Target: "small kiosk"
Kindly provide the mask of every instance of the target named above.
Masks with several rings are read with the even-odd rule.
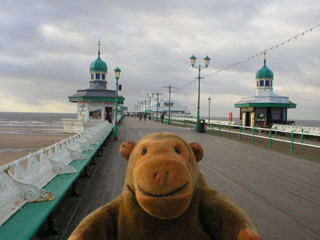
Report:
[[[108,121],[114,125],[115,121],[116,91],[107,89],[107,77],[108,71],[107,64],[101,59],[100,54],[100,40],[97,46],[99,46],[97,59],[92,62],[90,66],[90,75],[89,88],[85,89],[79,90],[73,95],[68,97],[70,102],[77,103],[77,120],[63,119],[64,129],[67,132],[77,132],[81,131],[85,129],[87,125],[90,126],[95,125],[102,121]],[[118,96],[118,108],[120,109],[123,103],[125,98],[122,96]]]
[[[247,97],[243,98],[238,102],[233,105],[237,108],[240,108],[240,117],[242,126],[248,126],[252,127],[256,126],[263,127],[270,127],[274,124],[291,124],[295,122],[287,122],[287,108],[296,108],[297,104],[290,101],[288,97],[280,96],[273,92],[273,85],[274,75],[272,71],[266,66],[266,59],[264,56],[264,66],[256,72],[256,81],[255,96]]]

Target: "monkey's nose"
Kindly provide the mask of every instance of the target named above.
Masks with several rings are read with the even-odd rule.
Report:
[[[166,183],[167,178],[169,174],[167,171],[158,171],[160,172],[155,172],[154,174],[154,178],[156,179],[158,187],[163,187]]]

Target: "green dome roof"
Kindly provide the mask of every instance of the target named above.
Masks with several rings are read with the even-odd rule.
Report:
[[[274,75],[272,71],[266,66],[266,59],[264,59],[264,66],[256,72],[256,79],[273,79]]]
[[[98,51],[98,58],[94,61],[91,63],[90,68],[90,72],[107,72],[107,65],[100,57],[100,51]]]

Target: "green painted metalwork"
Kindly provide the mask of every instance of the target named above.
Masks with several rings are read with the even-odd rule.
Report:
[[[229,137],[231,133],[234,134],[238,134],[238,139],[242,141],[242,135],[247,135],[252,137],[252,142],[254,145],[255,141],[255,137],[259,138],[266,139],[269,141],[269,146],[271,149],[272,145],[272,141],[279,141],[283,142],[290,143],[291,147],[291,152],[294,152],[294,144],[295,146],[294,139],[294,134],[296,134],[305,135],[302,130],[302,133],[295,132],[297,133],[292,132],[291,135],[291,139],[289,140],[278,140],[277,137],[278,132],[282,133],[287,133],[289,132],[279,130],[276,126],[275,130],[267,128],[261,128],[263,129],[256,127],[252,128],[252,134],[248,134],[243,132],[243,129],[247,129],[245,127],[241,126],[233,126],[234,127],[239,127],[239,132],[230,130],[231,125],[229,124],[224,124],[218,123],[216,124],[217,128],[218,133],[219,131],[219,136],[221,136],[223,132],[227,132],[228,136]],[[191,129],[195,129],[195,122],[186,120],[176,120],[176,121],[180,122],[178,121],[184,122],[184,126],[189,127],[189,125]],[[269,132],[269,139],[263,136],[260,136],[258,130],[270,131]],[[318,145],[313,145],[301,143],[296,143],[298,144],[316,148],[320,148],[319,147]],[[215,130],[214,125],[214,124],[212,124],[212,135],[214,131]],[[275,137],[273,139],[272,136],[272,131],[276,132],[275,133]],[[223,126],[228,127],[228,129],[222,129]]]
[[[199,131],[200,119],[200,80],[201,78],[200,73],[201,69],[199,64],[199,66],[198,70],[199,68],[198,83],[198,98],[197,113],[197,118],[196,127],[196,131]]]
[[[158,118],[159,110],[158,112],[159,104],[159,91],[157,94],[157,106],[156,110],[157,109],[156,116],[156,120],[158,123]]]
[[[270,128],[269,135],[269,146],[271,149],[272,145],[272,131]]]
[[[238,140],[241,141],[242,135],[242,125],[241,127],[240,125],[239,130]]]
[[[292,130],[291,135],[291,151],[293,154],[294,150],[294,133]]]
[[[202,77],[201,76],[201,70],[208,67],[209,63],[211,59],[207,56],[204,58],[205,64],[205,66],[201,66],[200,64],[197,66],[195,66],[195,63],[197,58],[193,55],[190,58],[192,67],[197,69],[198,71],[198,97],[197,114],[196,131],[199,131],[200,121],[200,80],[204,78]]]
[[[302,132],[301,137],[301,143],[305,142],[304,141],[304,137],[303,132],[304,134],[304,129],[302,127],[301,134]]]
[[[91,100],[89,101],[106,102],[115,102],[115,97],[69,97],[69,102],[74,102],[87,101]],[[121,96],[120,96],[118,98],[118,103],[122,103],[123,105],[125,98]]]
[[[266,59],[264,59],[264,66],[256,72],[256,79],[272,79],[274,78],[274,74],[273,73],[266,65]]]
[[[241,104],[235,104],[233,105],[237,108],[250,107],[274,107],[291,108],[296,108],[296,104],[292,104],[276,103],[243,103]]]
[[[120,75],[121,70],[117,67],[114,71],[115,72],[116,84],[116,88],[115,105],[115,117],[114,138],[116,140],[118,140],[118,122],[117,118],[118,110],[118,93],[119,87],[118,82]]]
[[[255,142],[255,128],[252,128],[252,144],[256,143]]]
[[[42,189],[44,189],[52,193],[55,197],[55,199],[51,201],[38,202],[34,203],[28,203],[25,205],[8,220],[0,229],[0,239],[8,239],[12,240],[25,239],[32,239],[46,220],[51,213],[57,206],[65,196],[67,192],[75,181],[78,179],[84,168],[92,159],[95,155],[97,150],[98,150],[105,139],[100,141],[98,145],[91,145],[95,147],[95,150],[88,151],[82,152],[88,156],[88,159],[77,160],[70,163],[69,165],[75,168],[78,171],[75,173],[58,175],[50,182]]]
[[[275,138],[277,138],[277,131],[278,127],[276,125],[275,132]]]
[[[97,59],[93,61],[90,65],[90,72],[103,72],[107,73],[107,65],[100,57],[100,50],[99,48],[98,55]]]

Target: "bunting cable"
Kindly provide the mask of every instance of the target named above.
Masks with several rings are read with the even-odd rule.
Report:
[[[312,32],[313,29],[320,27],[320,24],[317,25],[295,36],[288,39],[267,49],[248,58],[243,61],[240,61],[234,64],[228,66],[210,74],[205,75],[201,78],[212,76],[221,72],[226,71],[231,68],[232,68],[241,64],[248,63],[246,62],[250,61],[256,57],[257,57],[260,55],[264,54],[268,51],[272,51],[275,48],[279,48],[279,47],[284,45],[285,44],[290,43],[291,40],[295,40],[299,37],[301,36],[301,38],[305,34],[309,32]],[[197,81],[197,77],[196,79],[183,86],[172,91],[173,92],[179,91],[180,90],[184,88]]]
[[[266,53],[266,52],[271,51],[275,48],[278,48],[284,45],[285,44],[290,43],[291,40],[297,40],[301,35],[301,38],[305,34],[309,32],[311,32],[316,28],[320,27],[320,24],[317,24],[317,25],[307,30],[288,39],[265,50],[250,57],[244,60],[228,66],[224,68],[217,70],[217,71],[210,74],[205,75],[201,78],[209,77],[224,71],[230,70],[229,69],[248,62],[249,61],[250,61],[256,57]],[[178,88],[174,90],[172,90],[172,94],[174,92],[176,92],[188,86],[197,81],[197,78],[194,78],[196,79],[192,81],[183,86]],[[169,94],[168,94],[163,97],[161,97],[161,100],[166,98]]]

